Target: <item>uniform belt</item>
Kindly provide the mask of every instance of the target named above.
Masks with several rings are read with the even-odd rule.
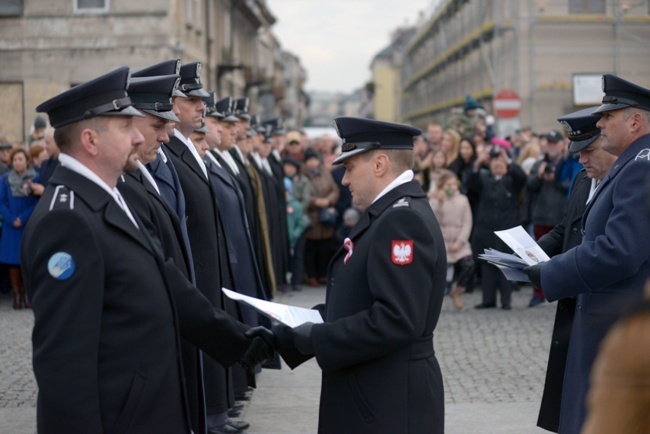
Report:
[[[428,336],[419,338],[417,342],[410,345],[409,350],[409,360],[414,360],[431,357],[435,355],[433,344],[433,334]]]

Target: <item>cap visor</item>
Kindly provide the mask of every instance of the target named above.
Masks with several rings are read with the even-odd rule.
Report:
[[[209,116],[218,118],[220,120],[224,118],[224,115],[221,113],[217,111],[212,111],[208,113],[207,112],[206,116]]]
[[[247,114],[242,114],[238,115],[238,117],[244,120],[249,121],[251,118],[251,116]]]
[[[571,141],[568,148],[571,153],[576,153],[586,148],[600,137],[600,133],[598,133],[598,134],[588,139],[583,140],[579,141]]]
[[[360,148],[347,152],[345,152],[338,156],[332,163],[332,165],[337,165],[342,163],[346,159],[370,150],[370,148]]]
[[[236,117],[232,115],[229,115],[219,120],[226,122],[238,122],[240,121],[239,118]]]
[[[101,113],[97,116],[129,116],[146,117],[142,112],[138,110],[131,106],[130,106],[118,111],[113,111],[102,113]]]
[[[630,106],[626,104],[603,104],[595,110],[592,114],[601,113],[603,112],[616,110],[628,107]]]
[[[177,89],[174,89],[172,93],[172,97],[179,97],[186,98],[187,96],[186,94]]]
[[[210,95],[208,92],[201,88],[198,89],[195,89],[185,93],[188,96],[209,97]]]
[[[142,111],[163,119],[175,122],[180,122],[180,119],[177,117],[173,111],[168,111],[160,112],[153,110],[142,110]]]

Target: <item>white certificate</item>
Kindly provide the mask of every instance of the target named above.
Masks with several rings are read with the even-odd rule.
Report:
[[[223,287],[222,288],[224,294],[232,299],[246,304],[254,308],[263,314],[292,328],[308,322],[315,323],[322,323],[323,319],[318,311],[310,309],[270,302],[241,294]]]

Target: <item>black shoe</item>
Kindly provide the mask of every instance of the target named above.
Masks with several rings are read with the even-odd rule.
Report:
[[[228,418],[226,421],[226,425],[230,426],[241,431],[242,431],[250,427],[250,423],[249,423],[245,421],[236,421]]]
[[[475,309],[482,309],[495,308],[496,306],[496,304],[489,304],[481,303],[474,306]]]
[[[502,310],[511,310],[511,306],[509,305],[504,305],[503,307],[502,305]]]
[[[240,409],[236,409],[232,408],[228,410],[227,415],[229,417],[236,417],[240,416],[241,412],[241,410]]]
[[[231,409],[240,410],[244,408],[244,403],[240,402],[235,402],[231,408]]]
[[[241,393],[235,395],[235,400],[240,401],[248,401],[251,399],[249,394],[247,393]]]
[[[226,424],[217,428],[213,428],[208,430],[208,434],[238,434],[244,432],[241,430],[237,429],[230,425]]]

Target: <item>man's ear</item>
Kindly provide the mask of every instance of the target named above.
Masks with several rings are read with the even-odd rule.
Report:
[[[373,159],[373,172],[376,176],[381,177],[387,172],[389,171],[390,167],[390,161],[387,155],[383,153],[377,153]]]
[[[84,128],[80,134],[81,136],[81,146],[84,150],[87,153],[94,156],[97,155],[98,150],[97,146],[98,134],[94,129],[88,128]]]

